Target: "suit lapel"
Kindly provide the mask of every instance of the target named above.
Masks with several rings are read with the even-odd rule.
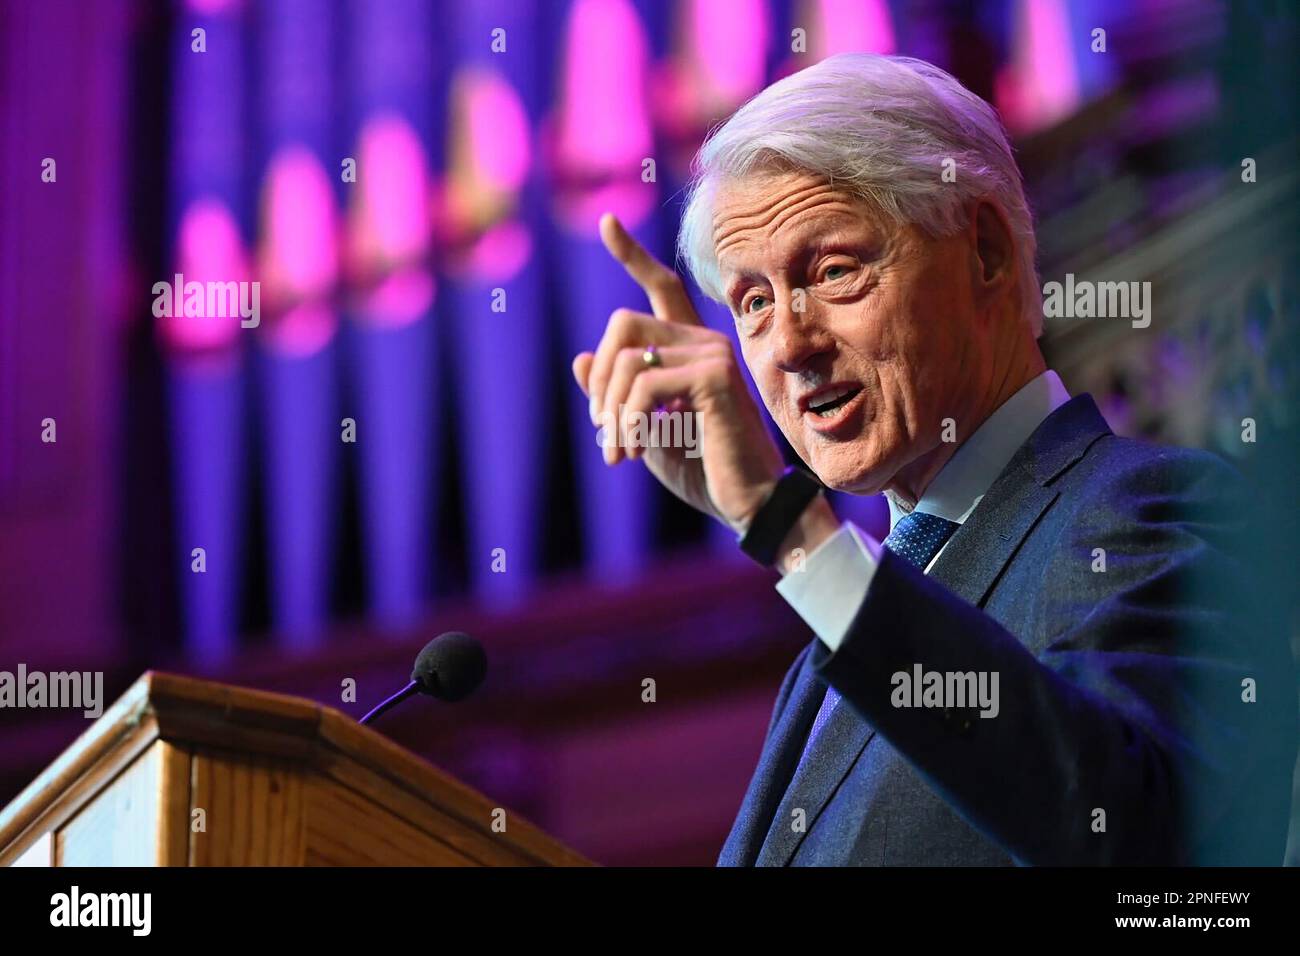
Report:
[[[1030,530],[1058,494],[1055,490],[1038,485],[1024,472],[1018,469],[1002,476],[965,523],[954,534],[930,571],[930,575],[973,606],[980,607],[993,585]]]
[[[930,570],[930,575],[975,607],[981,607],[993,586],[1036,522],[1059,495],[1052,485],[1056,477],[1080,459],[1095,441],[1111,433],[1089,394],[1073,398],[1049,415],[1011,460],[964,524],[957,530]]]
[[[794,770],[822,699],[824,686],[809,666],[810,643],[792,665],[793,682],[789,695],[770,726],[757,767],[752,777],[737,818],[720,854],[719,865],[753,866],[775,810]]]
[[[760,866],[787,865],[824,807],[876,732],[842,697],[836,704],[820,731],[814,751],[803,764],[787,788],[778,808],[770,818],[770,825],[757,862]],[[804,810],[803,829],[795,831],[793,811],[797,808]],[[798,741],[796,758],[801,755],[807,732]],[[816,698],[819,707],[822,695],[818,694]]]

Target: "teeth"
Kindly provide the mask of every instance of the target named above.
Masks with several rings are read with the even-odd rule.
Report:
[[[815,403],[810,403],[809,409],[824,417],[828,417],[819,410],[829,404],[854,391],[854,386],[841,386],[819,397]]]

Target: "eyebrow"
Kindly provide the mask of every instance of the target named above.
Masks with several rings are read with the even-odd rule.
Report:
[[[850,240],[846,234],[850,227],[857,224],[861,221],[844,213],[835,212],[833,216],[844,221],[825,231],[817,231],[806,242],[800,243],[796,255],[782,264],[786,269],[793,265],[802,266],[812,259],[832,248],[863,244],[856,240]],[[766,275],[755,269],[746,268],[734,273],[733,277],[725,284],[724,293],[729,304],[735,302],[737,293],[744,287],[754,282],[766,282]]]
[[[737,296],[741,290],[756,282],[764,281],[765,277],[761,273],[751,270],[744,270],[736,275],[725,287],[724,292],[728,305],[736,302]]]

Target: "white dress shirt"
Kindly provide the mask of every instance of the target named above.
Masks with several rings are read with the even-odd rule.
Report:
[[[1071,398],[1055,372],[1049,369],[1022,387],[982,423],[936,475],[914,510],[939,516],[960,524],[964,523],[1013,456],[1048,415]],[[880,544],[850,521],[844,521],[841,528],[806,557],[801,570],[789,572],[776,585],[777,590],[832,652],[843,640],[874,576]],[[891,530],[908,511],[888,495]],[[924,571],[928,572],[944,549],[940,549]]]

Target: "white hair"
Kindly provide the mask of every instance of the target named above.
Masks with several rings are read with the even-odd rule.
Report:
[[[713,246],[712,201],[720,183],[767,169],[794,169],[826,177],[834,185],[869,202],[898,224],[914,224],[936,238],[952,235],[969,225],[966,204],[973,199],[992,199],[1005,214],[1018,249],[1018,264],[1024,316],[1036,336],[1042,333],[1042,304],[1035,263],[1036,244],[1032,214],[1024,195],[1021,177],[1002,125],[994,109],[943,70],[919,59],[861,53],[835,55],[777,82],[757,94],[710,134],[696,156],[677,245],[678,253],[704,293],[720,303],[725,300]],[[944,181],[945,168],[956,174],[953,182]]]

